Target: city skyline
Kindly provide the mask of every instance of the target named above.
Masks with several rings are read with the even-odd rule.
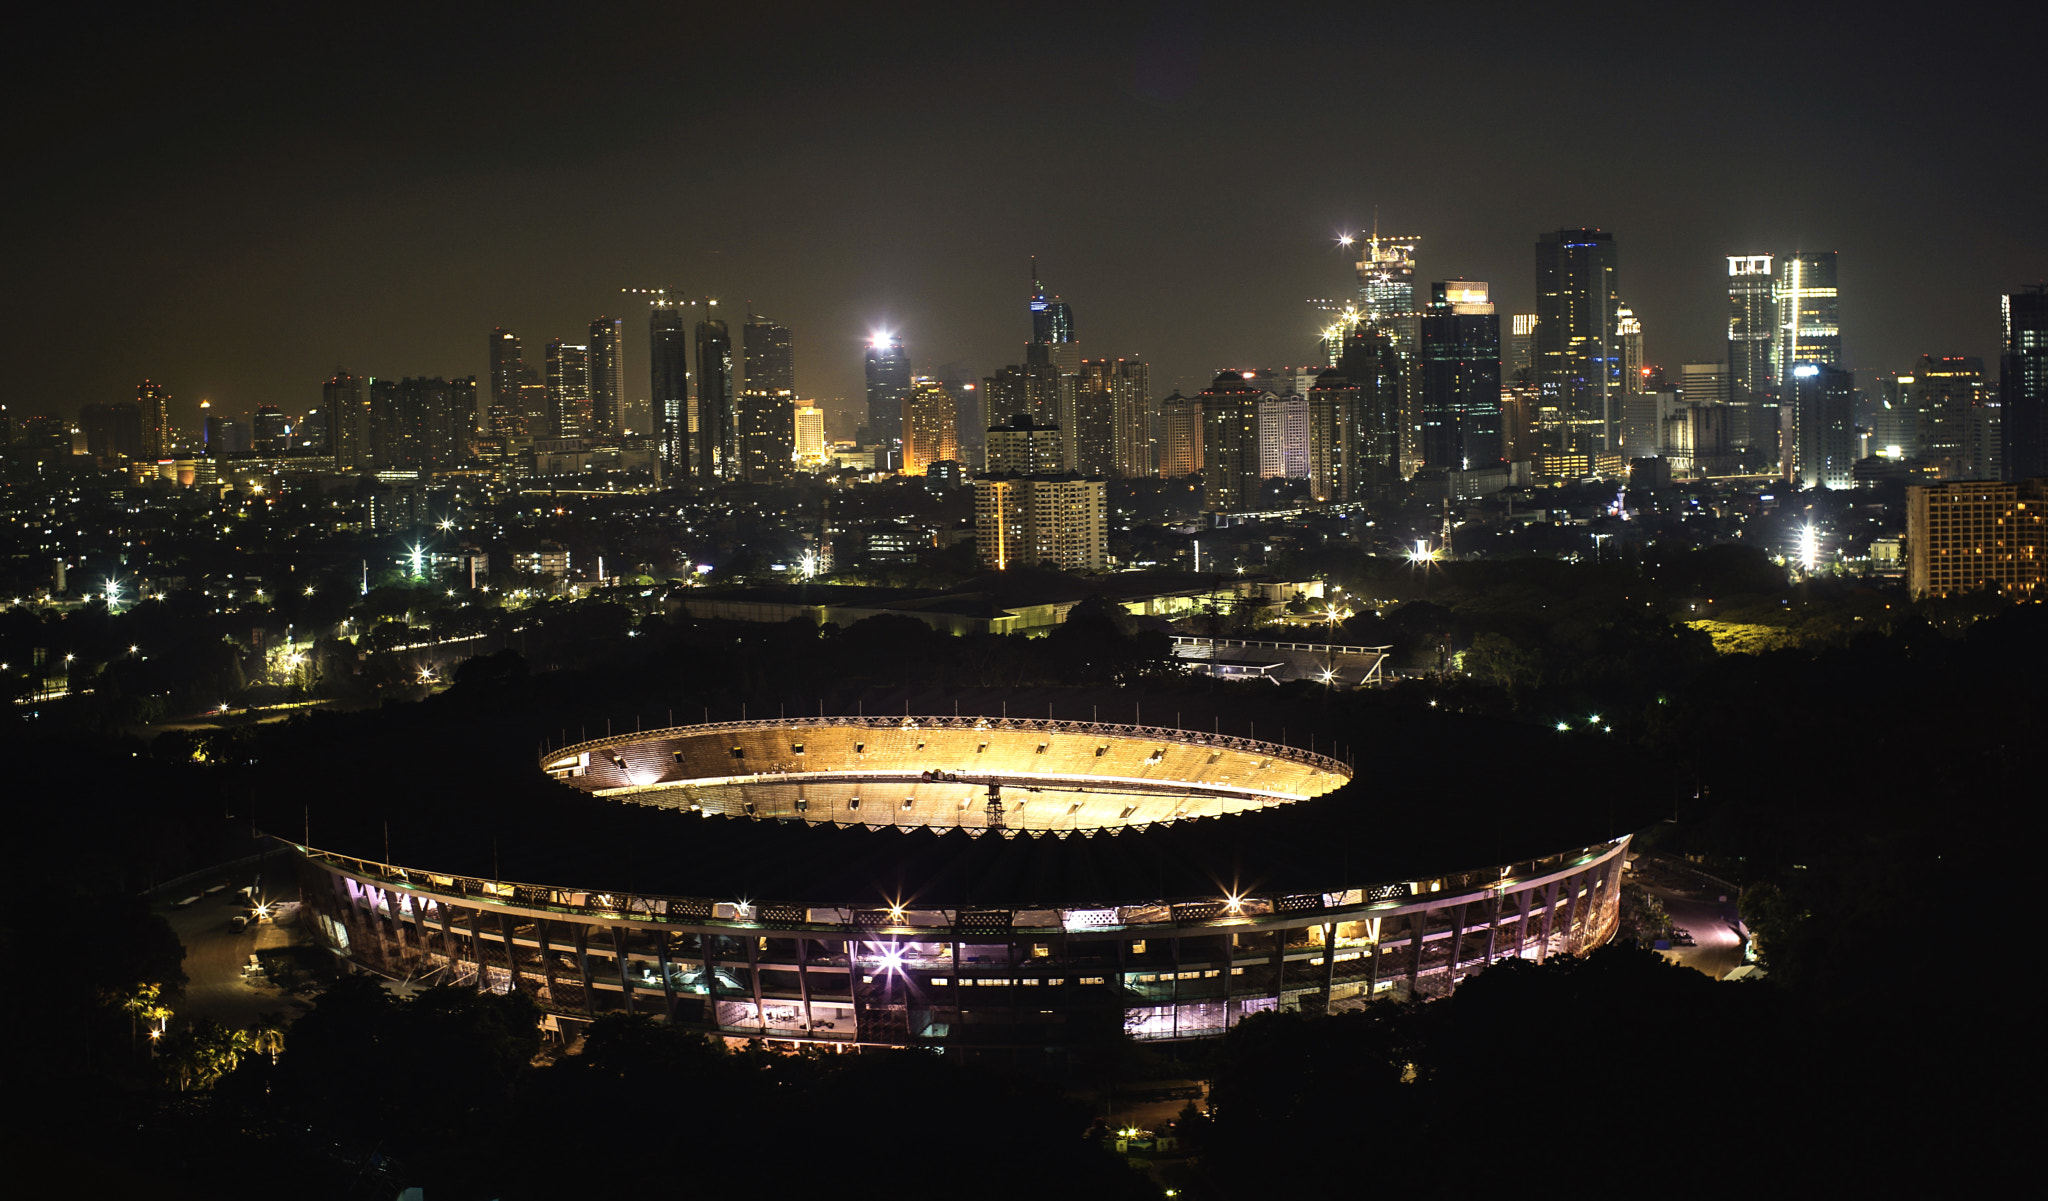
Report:
[[[1364,166],[1331,152],[1318,72],[1281,72],[1254,98],[1228,87],[1226,61],[1332,37],[1309,16],[1095,15],[968,54],[975,23],[942,34],[884,14],[794,16],[758,106],[711,105],[738,188],[676,187],[663,111],[737,82],[730,65],[708,70],[679,93],[635,69],[672,28],[651,8],[616,24],[623,41],[570,50],[539,96],[506,87],[539,45],[425,15],[423,31],[488,43],[464,60],[499,64],[424,73],[401,132],[384,102],[309,86],[328,57],[401,74],[437,41],[345,25],[329,45],[280,53],[261,29],[175,42],[189,73],[222,80],[166,99],[149,120],[204,131],[141,150],[107,134],[133,115],[122,65],[158,50],[147,26],[51,57],[49,81],[99,55],[78,77],[111,92],[15,136],[52,181],[10,198],[18,228],[38,230],[7,301],[11,327],[51,350],[23,366],[3,401],[16,415],[126,399],[144,377],[168,387],[182,425],[203,396],[224,412],[307,408],[337,361],[381,377],[487,375],[477,330],[519,330],[532,352],[554,336],[575,343],[625,286],[648,279],[772,311],[805,344],[803,396],[860,405],[863,345],[878,327],[900,334],[918,371],[961,360],[978,373],[1015,361],[1017,282],[1031,256],[1078,312],[1088,354],[1148,361],[1157,393],[1199,391],[1220,366],[1312,362],[1317,320],[1304,301],[1345,288],[1356,258],[1334,239],[1380,227],[1419,235],[1418,279],[1489,279],[1502,314],[1534,311],[1526,247],[1543,228],[1606,228],[1624,250],[1626,300],[1643,322],[1654,363],[1722,358],[1726,256],[1830,249],[1840,256],[1845,365],[1856,371],[1901,370],[1923,354],[1997,356],[1998,296],[2048,275],[2048,250],[2026,215],[2040,167],[2003,154],[1987,114],[2015,111],[2019,76],[1990,71],[1965,95],[1899,97],[1858,64],[1902,43],[1932,53],[1967,34],[1859,21],[1815,76],[1802,146],[1825,146],[1830,165],[1769,190],[1697,170],[1731,126],[1767,127],[1773,109],[1750,84],[1769,71],[1768,56],[1722,61],[1715,18],[1668,16],[1607,32],[1602,51],[1656,66],[1659,83],[1613,113],[1612,141],[1641,159],[1642,170],[1588,173],[1515,136],[1472,161],[1470,135],[1607,97],[1578,42],[1585,23],[1500,15],[1469,30],[1442,16],[1421,16],[1407,47],[1414,74],[1468,65],[1429,115],[1399,110]],[[1128,185],[1066,196],[989,195],[976,163],[1056,151],[1076,159],[1117,145]],[[528,163],[508,139],[564,122],[567,107],[625,112],[567,162]],[[1940,128],[1949,153],[1980,164],[1988,182],[1962,194],[1903,172]],[[930,61],[956,102],[935,113],[924,97],[875,87],[874,64]],[[1299,188],[1240,191],[1199,186],[1210,164],[1227,162],[1260,179],[1290,163],[1317,164]],[[72,318],[115,275],[143,282],[115,335]],[[648,344],[628,324],[623,380],[631,411],[645,411]],[[1353,80],[1357,106],[1398,105],[1406,72]],[[896,173],[894,163],[949,161],[968,170]],[[878,131],[899,144],[884,163],[866,151]],[[1023,94],[1051,97],[1024,117]],[[107,187],[140,175],[154,187]]]

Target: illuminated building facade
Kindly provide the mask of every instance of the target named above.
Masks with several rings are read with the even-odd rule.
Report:
[[[1775,355],[1777,328],[1775,299],[1775,255],[1727,255],[1729,307],[1727,349],[1731,412],[1730,435],[1736,445],[1774,454],[1778,448],[1777,396],[1780,390]]]
[[[1911,375],[1896,376],[1914,433],[1911,457],[1922,460],[1937,480],[1980,480],[2001,478],[1998,457],[1991,448],[1998,410],[1989,393],[1982,359],[1969,356],[1922,356]]]
[[[1843,365],[1836,252],[1800,252],[1777,258],[1772,293],[1775,334],[1773,361],[1781,380],[1803,363],[1838,367]]]
[[[1202,472],[1204,455],[1201,402],[1198,397],[1186,397],[1176,391],[1160,403],[1159,428],[1159,473],[1162,478],[1177,479]]]
[[[1032,336],[1027,348],[1026,363],[1032,365],[1051,365],[1062,375],[1078,375],[1081,368],[1080,348],[1076,337],[1072,310],[1069,304],[1056,295],[1048,296],[1043,288],[1033,258],[1032,263],[1032,292],[1028,303],[1032,322]]]
[[[742,329],[744,375],[743,386],[746,390],[768,394],[795,393],[793,338],[790,329],[766,317],[755,314],[750,310]]]
[[[1308,476],[1311,498],[1319,504],[1354,500],[1354,443],[1355,415],[1361,391],[1333,367],[1322,372],[1307,395],[1308,441]]]
[[[1310,473],[1310,425],[1309,398],[1303,393],[1290,391],[1282,396],[1264,392],[1258,403],[1259,471],[1260,478],[1307,479]]]
[[[1020,414],[987,431],[985,442],[986,470],[989,474],[1020,474],[1029,475],[1061,472],[1064,461],[1064,441],[1057,426],[1041,425],[1028,414]]]
[[[1313,749],[1204,730],[974,713],[743,721],[670,728],[549,749],[535,768],[600,802],[587,820],[605,842],[662,846],[667,854],[621,856],[600,885],[577,877],[590,862],[586,848],[536,851],[513,879],[444,849],[398,864],[380,847],[303,846],[297,863],[307,924],[320,944],[360,969],[397,980],[429,978],[497,992],[519,991],[562,1019],[637,1013],[713,1035],[794,1045],[1056,1050],[1090,1043],[1105,1029],[1142,1041],[1212,1039],[1260,1011],[1340,1011],[1376,999],[1438,999],[1494,962],[1585,952],[1614,935],[1629,835],[1608,832],[1614,799],[1549,798],[1537,821],[1504,819],[1481,798],[1457,797],[1457,821],[1478,823],[1485,837],[1444,836],[1444,816],[1392,814],[1365,802],[1377,774]]]
[[[1999,390],[2004,478],[2017,480],[2048,475],[2048,285],[2035,284],[2001,296],[2003,331]]]
[[[1391,330],[1363,321],[1346,332],[1337,368],[1349,384],[1358,389],[1348,424],[1349,460],[1347,471],[1352,499],[1364,499],[1371,491],[1390,488],[1404,479],[1404,430],[1411,407],[1407,399],[1412,389],[1410,363],[1398,353]]]
[[[1615,323],[1618,308],[1617,249],[1611,232],[1592,229],[1566,229],[1540,235],[1536,248],[1537,320],[1533,337],[1532,360],[1541,406],[1557,409],[1559,420],[1547,450],[1594,455],[1616,452],[1623,391]]]
[[[807,468],[822,466],[826,459],[825,418],[824,410],[812,403],[806,402],[797,406],[794,411],[795,456],[798,463]]]
[[[912,392],[906,409],[903,474],[922,477],[933,462],[957,461],[959,457],[957,405],[951,392],[937,381],[928,377],[918,377],[913,380]]]
[[[1018,566],[1041,566],[1079,573],[1099,573],[1107,568],[1107,510],[1106,481],[1069,474],[985,476],[974,479],[977,555],[981,566],[999,571]]]
[[[2021,600],[2048,600],[2048,479],[2034,478],[2012,482],[1966,481],[1907,487],[1907,582],[1913,598],[1955,596],[1989,589]]]
[[[591,400],[589,350],[588,345],[571,345],[555,339],[546,346],[544,362],[549,435],[556,438],[583,437],[590,431]]]
[[[1502,463],[1500,327],[1486,282],[1457,280],[1430,284],[1430,301],[1421,318],[1417,373],[1423,466],[1453,471],[1482,470]]]

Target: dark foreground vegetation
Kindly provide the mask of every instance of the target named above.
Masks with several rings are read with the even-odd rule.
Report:
[[[878,620],[842,631],[665,621],[593,608],[564,613],[564,633],[471,660],[432,698],[258,726],[129,733],[88,697],[10,726],[5,800],[15,899],[0,915],[9,974],[0,1012],[15,1039],[7,1086],[18,1105],[5,1153],[33,1179],[71,1183],[74,1194],[372,1196],[400,1181],[440,1198],[613,1195],[649,1188],[716,1192],[766,1178],[763,1195],[929,1191],[985,1196],[1155,1196],[1162,1185],[1102,1153],[1062,1088],[1108,1075],[1181,1071],[1214,1080],[1211,1113],[1188,1115],[1177,1132],[1194,1154],[1166,1183],[1196,1197],[1335,1187],[1458,1196],[1498,1187],[1615,1187],[1630,1180],[1661,1195],[1759,1187],[1883,1188],[1931,1174],[1963,1193],[2020,1143],[2034,1035],[2023,1012],[2030,835],[2040,783],[2048,611],[1991,604],[1930,609],[1863,586],[1800,590],[1745,563],[1675,555],[1596,567],[1488,565],[1483,587],[1447,571],[1408,604],[1353,618],[1359,642],[1384,626],[1427,675],[1354,696],[1181,678],[1158,640],[1102,611],[1086,612],[1045,642],[945,638],[915,623]],[[1613,791],[1670,808],[1638,841],[1737,882],[1770,978],[1726,985],[1620,946],[1577,961],[1496,967],[1435,1006],[1258,1018],[1172,1066],[1114,1041],[1070,1060],[1054,1078],[924,1054],[820,1058],[725,1052],[681,1033],[613,1019],[595,1028],[580,1055],[541,1063],[524,1001],[432,990],[409,1002],[345,981],[281,1037],[180,1024],[152,1060],[136,1033],[148,1004],[180,1007],[181,950],[141,889],[247,851],[251,814],[290,812],[297,780],[374,778],[377,758],[450,729],[490,726],[527,756],[545,739],[622,723],[838,707],[887,689],[900,700],[980,687],[1021,689],[1084,709],[1144,697],[1146,718],[1265,725],[1284,708],[1373,758],[1430,753],[1373,740],[1398,717],[1430,711],[1630,747],[1632,772],[1527,785]],[[1744,599],[1732,624],[1792,631],[1750,653],[1719,653],[1674,596]]]

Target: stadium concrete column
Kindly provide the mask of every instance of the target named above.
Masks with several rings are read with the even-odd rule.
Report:
[[[1503,902],[1500,888],[1496,884],[1493,893],[1488,926],[1486,960],[1489,965],[1494,961],[1497,955],[1498,937]]]
[[[1546,888],[1544,909],[1540,940],[1537,949],[1537,963],[1546,962],[1554,921],[1559,881],[1553,879]]]
[[[450,907],[445,901],[437,900],[434,904],[441,931],[443,953],[446,958],[450,981],[455,977],[459,963],[459,953],[450,918]]]
[[[544,917],[535,920],[537,946],[541,961],[543,982],[547,992],[548,1003],[551,1008],[561,1008],[550,931],[551,922]]]
[[[587,1016],[595,1017],[595,990],[589,962],[588,935],[588,926],[579,922],[573,924],[576,959],[579,970],[583,994],[583,1009]]]
[[[517,948],[515,944],[508,915],[501,908],[496,915],[499,935],[505,949],[511,991],[531,991],[521,980]]]
[[[807,945],[810,940],[799,933],[795,941],[795,953],[799,991],[803,1015],[803,1031],[814,1036],[816,1029],[808,983],[809,963]]]
[[[1331,922],[1324,925],[1324,974],[1323,1003],[1324,1013],[1328,1012],[1333,999],[1335,962],[1336,963],[1337,923]]]
[[[1416,999],[1419,994],[1419,980],[1424,949],[1428,910],[1424,908],[1417,910],[1409,915],[1411,926],[1410,960],[1408,976],[1408,999]]]
[[[627,957],[624,946],[623,933],[618,925],[607,925],[614,953],[615,966],[621,988],[622,999],[625,1012],[630,1015],[637,1012],[635,1004],[634,989],[627,971]]]
[[[1534,890],[1526,888],[1519,891],[1519,916],[1516,934],[1516,955],[1519,959],[1527,948],[1531,917],[1531,910]]]
[[[1278,926],[1270,933],[1273,940],[1273,950],[1271,958],[1271,968],[1273,975],[1271,994],[1276,1011],[1282,1007],[1284,999],[1285,973],[1286,969],[1285,954],[1287,939],[1287,928]]]
[[[1461,953],[1467,906],[1467,902],[1460,902],[1454,909],[1447,970],[1446,994],[1455,988],[1457,981],[1457,972]]]
[[[1225,964],[1222,994],[1224,1018],[1224,1029],[1227,1031],[1233,1023],[1232,983],[1235,973],[1234,953],[1237,945],[1237,935],[1233,932],[1225,937]]]

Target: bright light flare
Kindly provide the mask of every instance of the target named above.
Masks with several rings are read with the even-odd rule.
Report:
[[[1336,243],[1341,247],[1348,247],[1354,244],[1355,238],[1351,235],[1347,233],[1339,236]]]
[[[1820,556],[1818,532],[1813,525],[1809,524],[1801,528],[1799,539],[1799,555],[1802,568],[1806,571],[1811,572],[1817,569]]]

